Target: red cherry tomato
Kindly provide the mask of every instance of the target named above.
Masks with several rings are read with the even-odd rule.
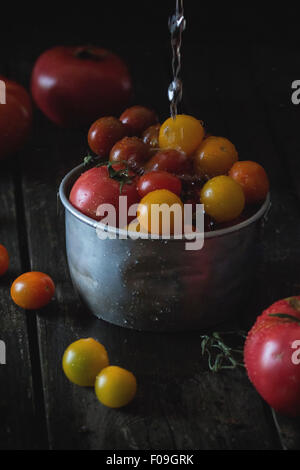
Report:
[[[257,390],[270,406],[280,413],[292,416],[300,416],[300,307],[300,296],[277,302],[262,313],[249,333],[245,344],[244,355],[245,364],[249,378]],[[269,315],[280,314],[275,317]]]
[[[5,83],[5,90],[6,104],[0,104],[0,159],[6,157],[15,153],[22,148],[31,130],[32,118],[32,106],[30,97],[26,90],[20,85],[1,76],[0,75],[0,80]]]
[[[120,117],[120,121],[126,126],[131,135],[139,136],[150,126],[157,123],[158,119],[156,113],[152,110],[142,106],[137,105],[127,109],[122,113]]]
[[[90,128],[88,134],[88,142],[89,146],[93,152],[102,157],[106,157],[109,153],[114,144],[121,139],[126,135],[126,128],[117,118],[113,117],[103,117],[95,121]]]
[[[114,145],[110,152],[109,159],[112,162],[122,162],[127,161],[130,168],[131,168],[135,171],[139,171],[142,167],[143,163],[149,158],[150,147],[137,137],[125,137]]]
[[[259,203],[265,200],[269,190],[269,180],[265,170],[261,165],[253,161],[237,161],[232,167],[229,172],[229,176],[239,183],[242,187],[245,195],[246,203],[248,204]]]
[[[131,183],[124,183],[121,188],[121,184],[118,178],[115,179],[109,176],[109,172],[107,166],[95,167],[83,173],[73,185],[69,198],[72,205],[82,213],[96,220],[101,220],[104,216],[97,215],[97,208],[102,204],[112,204],[116,210],[116,223],[118,226],[119,214],[119,196],[127,196],[127,207],[139,202],[140,198],[136,187],[135,176],[133,172],[129,173],[131,179]],[[118,171],[124,168],[120,165],[113,165],[113,170]],[[128,217],[129,222],[133,217]]]
[[[163,171],[154,171],[145,174],[141,176],[138,182],[137,187],[139,193],[142,198],[150,192],[160,189],[165,189],[180,196],[181,192],[182,186],[180,179],[173,175],[167,172]]]
[[[19,306],[27,310],[36,309],[40,309],[49,303],[55,292],[55,286],[51,278],[47,274],[40,272],[27,272],[18,277],[13,283],[11,287],[11,296],[14,302]]]
[[[8,253],[6,249],[3,245],[0,244],[0,276],[4,275],[7,271],[9,266],[9,257]]]
[[[147,163],[145,167],[146,171],[155,171],[160,170],[175,174],[176,175],[182,175],[191,172],[192,168],[192,159],[188,157],[184,152],[178,151],[174,149],[168,149],[160,151],[153,156]]]
[[[32,74],[31,86],[32,94],[37,105],[47,117],[60,126],[67,127],[89,125],[99,117],[107,115],[117,115],[125,108],[132,96],[132,82],[127,67],[121,58],[105,49],[87,46],[72,47],[58,46],[46,51],[37,59]]]

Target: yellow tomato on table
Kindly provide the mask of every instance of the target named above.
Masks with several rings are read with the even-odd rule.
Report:
[[[96,379],[95,386],[95,392],[100,402],[106,406],[113,408],[120,408],[130,403],[136,394],[137,388],[137,384],[135,376],[129,371],[117,366],[109,366],[102,370]]]
[[[76,341],[69,345],[64,353],[62,362],[64,373],[70,381],[80,386],[94,386],[96,377],[102,369],[108,366],[109,362],[107,351],[102,344],[92,338],[84,338]]]

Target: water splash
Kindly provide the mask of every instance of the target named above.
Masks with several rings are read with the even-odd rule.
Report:
[[[184,17],[184,13],[183,0],[176,0],[176,10],[175,14],[170,17],[169,22],[169,28],[171,35],[172,59],[172,69],[173,79],[168,89],[168,98],[170,102],[170,112],[173,119],[176,118],[178,106],[182,99],[182,82],[179,77],[181,69],[181,56],[182,34],[185,29],[186,25],[186,21]]]

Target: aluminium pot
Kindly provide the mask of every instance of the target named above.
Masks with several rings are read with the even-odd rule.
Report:
[[[223,229],[205,233],[203,249],[187,251],[185,247],[186,240],[142,239],[119,239],[121,230],[106,226],[86,216],[73,207],[68,200],[72,185],[85,169],[83,165],[79,165],[67,174],[62,181],[59,190],[61,201],[65,208],[66,248],[69,268],[72,281],[82,300],[95,316],[113,324],[138,330],[159,331],[174,331],[200,329],[211,327],[230,318],[247,298],[257,266],[262,229],[270,204],[270,195],[253,217],[236,225]],[[99,239],[99,232],[104,230],[116,234],[116,239]]]

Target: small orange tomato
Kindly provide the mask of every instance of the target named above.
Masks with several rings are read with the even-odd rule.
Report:
[[[32,271],[23,274],[14,281],[11,287],[11,296],[14,302],[19,306],[27,310],[38,309],[43,307],[49,303],[53,296],[55,291],[55,286],[51,278],[46,273]]]
[[[238,217],[244,209],[245,199],[242,188],[238,183],[228,176],[222,175],[221,176],[217,176],[209,180],[202,188],[200,197],[202,205],[204,204],[205,213],[210,216],[218,222],[228,222]]]
[[[0,244],[0,276],[4,275],[7,271],[9,266],[9,257],[8,253],[6,249],[3,245]]]
[[[227,174],[231,167],[238,159],[238,154],[235,146],[227,139],[222,137],[208,136],[201,144],[196,151],[194,159],[194,165],[196,173],[202,176],[207,176],[211,178],[215,176]]]
[[[169,118],[161,125],[159,132],[159,144],[160,148],[164,149],[166,148],[179,150],[184,152],[188,155],[192,155],[201,143],[204,136],[204,129],[200,121],[193,117],[188,115],[177,115],[175,119]]]
[[[253,161],[241,161],[235,163],[229,172],[229,176],[232,178],[242,186],[245,195],[246,203],[250,204],[262,202],[266,197],[268,193],[269,189],[269,180],[267,175],[263,167],[259,164]]]
[[[96,379],[95,388],[96,395],[101,403],[108,407],[115,408],[119,408],[125,406],[133,399],[136,394],[137,388],[137,384],[135,376],[129,371],[117,366],[108,366],[102,370]]]
[[[178,224],[182,229],[183,211],[183,204],[180,198],[169,190],[162,189],[150,192],[143,197],[137,209],[137,217],[140,224],[140,231],[142,231],[158,235],[170,235],[174,234],[174,230],[178,231]]]

